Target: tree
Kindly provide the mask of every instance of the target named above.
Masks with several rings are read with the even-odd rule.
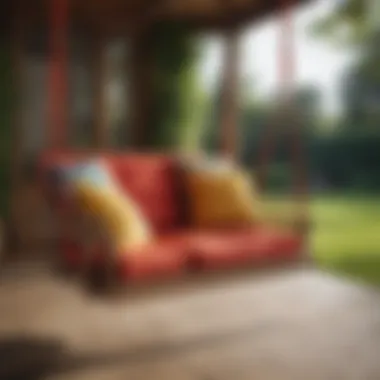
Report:
[[[359,0],[344,0],[336,3],[333,11],[327,16],[317,21],[312,27],[313,31],[318,35],[328,39],[332,42],[345,46],[359,46],[371,36],[376,15],[376,10],[371,8],[371,4],[376,5],[377,1]],[[374,13],[372,18],[372,13]]]
[[[262,114],[261,109],[258,105],[255,97],[256,95],[254,91],[255,87],[254,79],[250,77],[241,78],[238,86],[239,100],[239,105],[237,125],[238,131],[240,138],[240,145],[239,150],[244,157],[246,149],[252,150],[253,139],[256,138],[258,126],[258,119],[262,120]],[[206,105],[208,109],[206,120],[204,139],[207,150],[217,152],[220,145],[221,133],[221,120],[222,84],[220,80],[209,96],[209,100]],[[251,148],[246,148],[250,146]]]
[[[380,53],[378,49],[380,41],[380,30],[374,33],[361,50],[360,58],[355,62],[347,73],[343,86],[343,96],[345,107],[345,121],[349,130],[359,130],[369,132],[380,132],[379,128],[380,122]]]
[[[376,11],[375,6],[380,3],[376,1],[356,0],[347,0],[338,3],[333,12],[315,25],[315,29],[320,37],[327,39],[331,42],[343,43],[346,48],[355,49],[358,58],[348,70],[342,83],[342,95],[344,103],[344,113],[341,130],[345,133],[359,133],[377,130],[380,123],[380,54],[379,50],[380,42],[380,27],[375,24]],[[375,7],[371,10],[371,4]]]
[[[202,96],[199,92],[196,76],[196,64],[200,47],[199,43],[187,28],[182,25],[171,23],[159,23],[153,32],[155,69],[154,82],[154,103],[153,118],[154,129],[151,138],[151,143],[156,146],[180,149],[198,145],[200,138],[198,137],[201,126],[195,112],[200,110],[195,105],[202,102]]]
[[[301,121],[305,129],[311,132],[316,132],[319,126],[319,120],[321,113],[321,94],[318,88],[311,86],[304,86],[297,89],[294,96],[297,109],[300,116]]]
[[[332,181],[337,181],[346,188],[349,186],[364,190],[375,190],[380,188],[380,184],[377,173],[380,162],[380,56],[379,48],[380,40],[380,25],[376,27],[374,17],[378,18],[379,8],[370,10],[370,5],[379,6],[379,1],[348,0],[338,4],[332,14],[318,23],[316,28],[320,36],[332,42],[344,43],[344,47],[357,53],[357,58],[351,65],[345,75],[342,85],[342,92],[344,104],[344,114],[337,133],[327,140],[321,140],[315,147],[314,154],[316,165],[323,174]]]

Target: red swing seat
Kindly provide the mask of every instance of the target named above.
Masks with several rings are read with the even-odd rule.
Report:
[[[118,271],[124,281],[131,281],[179,275],[185,271],[226,268],[287,260],[295,260],[299,257],[302,246],[301,236],[276,228],[261,225],[249,228],[200,230],[192,227],[186,215],[186,193],[182,187],[179,169],[175,157],[152,154],[127,154],[103,153],[98,156],[105,162],[121,186],[134,198],[153,227],[156,234],[154,241],[136,252],[127,252],[121,256],[118,265]],[[59,251],[66,265],[72,269],[80,269],[84,262],[84,250],[80,237],[74,239],[62,230],[58,237]],[[50,196],[52,191],[43,176],[52,165],[74,162],[93,155],[82,152],[72,152],[57,154],[45,154],[41,161],[42,175],[45,190]],[[65,199],[58,199],[53,197],[52,208],[63,225],[68,225],[75,228],[75,211]],[[98,252],[93,257],[93,265],[103,265],[108,253],[99,245]]]

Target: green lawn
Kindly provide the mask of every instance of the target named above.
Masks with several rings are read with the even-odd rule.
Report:
[[[311,236],[312,252],[317,262],[321,267],[344,274],[356,277],[363,280],[380,285],[380,197],[356,196],[325,196],[314,198],[311,203],[311,210],[313,226]],[[295,210],[289,203],[271,200],[269,208],[278,215],[294,216]]]

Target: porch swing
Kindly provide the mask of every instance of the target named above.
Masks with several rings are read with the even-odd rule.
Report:
[[[293,156],[294,192],[300,210],[296,228],[290,233],[272,226],[259,226],[249,231],[221,232],[203,232],[189,231],[167,236],[147,248],[143,255],[127,257],[118,269],[119,276],[124,282],[142,281],[153,278],[178,275],[194,268],[194,261],[198,270],[225,268],[267,262],[297,261],[304,257],[307,238],[307,208],[306,179],[300,134],[295,112],[293,114],[291,151]],[[51,24],[50,43],[49,84],[49,107],[48,112],[50,149],[42,153],[41,166],[42,174],[52,165],[99,157],[107,161],[121,177],[125,185],[138,200],[153,223],[160,230],[164,231],[178,223],[179,213],[178,188],[173,185],[172,178],[175,162],[171,155],[138,153],[108,152],[100,146],[102,133],[100,126],[97,130],[97,141],[100,148],[90,152],[70,149],[66,144],[67,111],[66,107],[67,95],[67,52],[68,0],[51,0],[50,20]],[[233,160],[236,156],[237,140],[236,123],[234,119],[236,95],[234,91],[236,82],[237,66],[235,36],[232,32],[227,40],[223,103],[224,113],[222,120],[222,155]],[[282,4],[283,10],[279,58],[279,78],[283,92],[282,108],[289,111],[291,102],[285,91],[294,75],[293,49],[292,42],[293,25],[290,13],[290,3]],[[83,245],[66,227],[73,222],[67,219],[67,204],[56,205],[57,217],[60,221],[61,227],[58,245],[62,256],[67,265],[78,270],[89,265]],[[267,175],[267,169],[274,151],[276,135],[274,125],[269,125],[266,131],[259,155],[258,182],[262,191]],[[154,180],[153,188],[164,188],[163,193],[157,196],[151,195],[154,190],[142,187],[144,181],[140,179],[142,171],[148,172]],[[104,258],[96,263],[103,267],[108,265]],[[191,239],[197,239],[200,249],[196,248]],[[193,248],[184,253],[186,247]],[[285,115],[279,114],[279,120]],[[157,197],[164,200],[157,202]]]

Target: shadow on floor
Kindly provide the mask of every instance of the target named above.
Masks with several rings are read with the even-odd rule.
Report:
[[[0,341],[0,379],[13,380],[39,380],[55,371],[59,364],[64,354],[63,345],[57,341],[33,339],[20,337]]]
[[[150,362],[190,352],[226,344],[236,341],[254,338],[263,333],[272,333],[284,329],[288,330],[292,327],[278,321],[267,321],[253,326],[243,326],[237,329],[175,342],[158,342],[143,346],[129,347],[112,352],[106,352],[85,356],[74,356],[58,341],[47,341],[25,338],[17,338],[0,341],[0,379],[13,380],[43,380],[49,375],[65,374],[74,371],[119,365],[132,365],[144,362]]]

